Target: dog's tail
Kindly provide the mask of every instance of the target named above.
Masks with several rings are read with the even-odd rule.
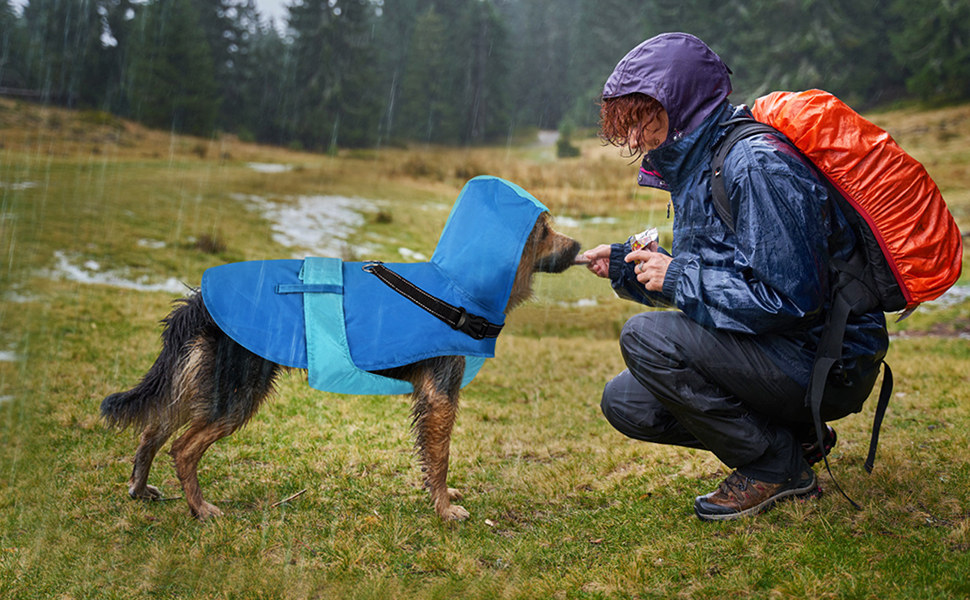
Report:
[[[204,305],[201,294],[195,292],[191,296],[175,300],[176,307],[162,322],[164,329],[162,335],[163,347],[155,362],[137,386],[129,390],[109,395],[101,403],[100,410],[102,418],[110,425],[123,429],[132,425],[144,426],[158,421],[167,408],[173,407],[175,399],[174,383],[194,340],[215,324]]]

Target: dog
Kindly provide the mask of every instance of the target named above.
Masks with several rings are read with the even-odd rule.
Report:
[[[140,383],[130,390],[110,395],[101,403],[101,415],[108,424],[122,429],[131,426],[142,428],[127,489],[131,499],[158,500],[163,496],[157,487],[148,484],[150,468],[157,453],[170,437],[185,428],[170,447],[176,471],[192,516],[202,520],[221,515],[220,509],[204,500],[197,473],[201,457],[212,444],[238,430],[254,416],[263,402],[273,393],[279,374],[291,368],[261,357],[236,342],[215,322],[200,292],[194,291],[190,296],[174,301],[175,309],[163,320],[162,351]],[[447,487],[450,439],[458,408],[459,394],[466,368],[466,357],[447,355],[423,359],[405,365],[373,371],[380,376],[411,383],[412,427],[416,452],[435,511],[443,521],[465,520],[469,512],[452,501],[462,497],[459,491]],[[573,264],[581,248],[578,242],[552,229],[548,211],[539,214],[524,244],[504,312],[508,312],[530,297],[534,273],[561,273]]]

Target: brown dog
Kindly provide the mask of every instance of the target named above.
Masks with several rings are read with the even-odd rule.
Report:
[[[164,319],[163,348],[154,364],[136,388],[109,396],[101,403],[101,414],[109,424],[123,428],[131,425],[143,428],[129,483],[129,495],[133,498],[150,500],[162,498],[158,488],[147,484],[151,464],[158,450],[177,431],[188,424],[186,431],[172,443],[170,452],[191,513],[200,519],[221,515],[221,510],[203,499],[197,476],[198,463],[210,445],[240,428],[254,415],[265,398],[273,391],[276,378],[284,368],[241,347],[218,327],[206,309],[200,294],[176,301],[177,307]],[[378,372],[382,375],[412,383],[412,410],[416,449],[436,512],[444,520],[467,519],[469,512],[450,501],[461,497],[459,491],[446,487],[450,442],[466,360],[461,356],[442,356]],[[538,218],[523,250],[505,313],[530,297],[532,278],[535,272],[559,273],[571,266],[579,250],[579,243],[551,229],[547,212]]]

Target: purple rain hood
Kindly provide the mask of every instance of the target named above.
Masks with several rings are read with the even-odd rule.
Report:
[[[658,100],[667,112],[669,124],[667,143],[690,133],[721,106],[731,92],[730,70],[718,56],[703,41],[692,35],[684,33],[665,33],[646,40],[629,52],[617,65],[604,86],[602,97],[606,99],[640,92]],[[641,185],[658,185],[654,182],[645,181],[646,177],[640,176]]]

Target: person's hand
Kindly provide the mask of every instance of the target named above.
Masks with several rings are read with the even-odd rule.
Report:
[[[607,278],[609,275],[609,266],[611,250],[611,245],[601,245],[583,253],[582,256],[586,261],[587,268],[593,273],[602,278]]]
[[[666,271],[673,257],[655,251],[657,247],[654,242],[650,244],[655,250],[640,250],[629,253],[625,258],[625,262],[641,261],[635,268],[637,275],[637,280],[644,285],[647,291],[662,292]]]

